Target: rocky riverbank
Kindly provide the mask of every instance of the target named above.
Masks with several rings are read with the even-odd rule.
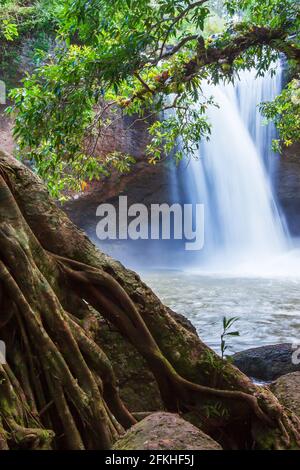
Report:
[[[240,370],[250,377],[268,382],[274,380],[283,375],[293,372],[300,372],[300,347],[293,347],[293,345],[288,343],[284,343],[282,344],[269,345],[245,350],[237,353],[232,356],[233,362]]]

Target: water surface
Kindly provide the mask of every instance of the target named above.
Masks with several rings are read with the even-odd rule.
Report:
[[[240,317],[234,328],[240,331],[240,337],[232,337],[228,343],[230,353],[253,347],[284,342],[300,343],[300,278],[293,279],[289,278],[237,277],[224,275],[188,273],[180,271],[145,272],[142,277],[166,305],[187,317],[196,328],[202,340],[218,352],[220,351],[220,335],[222,331],[222,317]]]

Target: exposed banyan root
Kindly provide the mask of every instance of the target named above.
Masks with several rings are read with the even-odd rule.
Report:
[[[54,434],[52,430],[43,429],[42,425],[37,418],[32,415],[28,406],[23,400],[21,388],[9,367],[6,365],[0,367],[0,381],[1,385],[0,394],[0,449],[4,450],[9,449],[11,444],[13,448],[46,449],[50,449]]]
[[[188,380],[181,376],[163,354],[136,306],[121,285],[111,276],[103,271],[71,259],[57,256],[43,248],[29,227],[9,187],[0,174],[0,331],[7,344],[8,364],[0,368],[0,448],[33,448],[108,449],[123,431],[136,421],[120,399],[116,380],[111,364],[106,355],[78,319],[82,317],[82,312],[91,306],[116,327],[134,346],[145,359],[157,382],[166,408],[171,411],[187,411],[201,405],[207,400],[222,401],[230,408],[232,403],[240,403],[247,409],[242,416],[250,416],[253,423],[258,423],[274,436],[272,441],[278,448],[299,445],[300,426],[297,418],[283,409],[273,395],[255,386],[246,390],[208,387]],[[3,175],[7,175],[7,169],[0,166]],[[8,178],[12,187],[13,179]]]
[[[0,306],[1,330],[7,341],[8,349],[9,375],[3,368],[0,389],[1,446],[36,448],[51,447],[54,435],[52,429],[61,432],[61,438],[68,448],[79,449],[87,448],[96,449],[108,449],[124,429],[136,422],[119,398],[116,380],[111,366],[105,354],[63,308],[54,289],[57,285],[57,271],[49,256],[45,254],[27,226],[7,186],[0,176],[0,199],[5,199],[5,206],[0,204]],[[43,429],[48,423],[50,430]],[[59,445],[57,436],[54,446]],[[49,402],[53,405],[46,409]]]
[[[76,261],[53,255],[57,260],[62,270],[70,278],[70,283],[80,290],[83,297],[120,330],[123,335],[127,337],[143,356],[147,362],[158,383],[165,406],[171,411],[177,411],[181,409],[189,409],[189,402],[195,402],[195,395],[241,401],[246,403],[259,421],[271,428],[278,428],[280,432],[280,438],[276,446],[280,447],[281,440],[286,448],[291,445],[290,431],[296,444],[300,447],[300,420],[294,415],[292,421],[283,408],[275,398],[269,404],[268,395],[263,389],[258,389],[256,393],[250,394],[242,391],[217,389],[190,382],[179,375],[163,355],[131,299],[117,281],[109,274]]]

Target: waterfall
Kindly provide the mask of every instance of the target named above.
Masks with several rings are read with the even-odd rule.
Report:
[[[272,185],[275,170],[278,165],[279,156],[272,151],[271,142],[277,136],[275,126],[273,123],[266,125],[262,125],[263,119],[259,110],[259,104],[267,101],[271,101],[281,92],[282,86],[282,70],[280,62],[277,64],[276,73],[272,76],[270,71],[266,76],[260,76],[256,77],[256,69],[240,73],[240,79],[236,85],[236,92],[239,108],[243,121],[245,122],[254,142],[263,161]]]
[[[212,127],[211,141],[201,143],[199,155],[192,159],[185,169],[181,168],[176,177],[183,181],[184,199],[194,203],[203,203],[205,207],[205,247],[196,259],[196,264],[223,268],[238,265],[258,264],[285,251],[287,246],[287,238],[284,221],[277,204],[273,186],[273,176],[278,158],[271,150],[271,142],[275,135],[274,125],[263,126],[263,118],[260,114],[258,104],[263,101],[270,101],[280,92],[281,82],[281,68],[277,67],[276,74],[256,78],[255,70],[242,72],[240,79],[233,84],[215,86],[207,84],[202,88],[205,94],[214,97],[220,108],[211,106],[208,112],[208,117]]]

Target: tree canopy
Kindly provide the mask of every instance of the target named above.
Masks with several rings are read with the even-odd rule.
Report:
[[[271,69],[280,54],[284,54],[293,70],[292,81],[274,103],[261,106],[267,117],[276,121],[280,134],[280,141],[288,145],[299,138],[299,82],[298,78],[300,57],[299,30],[300,23],[299,4],[298,0],[243,0],[239,1],[145,0],[63,0],[56,9],[57,35],[55,48],[43,58],[42,64],[31,75],[26,77],[22,88],[14,89],[11,95],[14,103],[10,110],[16,114],[15,133],[22,157],[32,161],[40,175],[47,181],[50,191],[55,195],[65,188],[79,188],[83,180],[100,177],[112,165],[125,172],[133,162],[129,155],[116,155],[109,159],[95,156],[95,148],[113,122],[120,117],[120,113],[134,116],[147,122],[149,118],[161,116],[164,110],[164,118],[149,121],[149,131],[152,139],[147,149],[149,161],[154,164],[163,153],[169,153],[176,145],[178,138],[182,141],[174,152],[177,159],[198,149],[200,138],[209,138],[210,126],[205,117],[207,106],[216,105],[211,97],[203,94],[201,86],[204,81],[234,81],[241,70],[256,67],[259,76]],[[194,105],[197,100],[197,110]]]
[[[156,408],[182,414],[226,449],[300,449],[300,419],[266,388],[259,386],[224,358],[224,343],[221,358],[201,341],[188,322],[165,306],[137,275],[97,249],[83,232],[77,229],[49,195],[39,178],[27,167],[0,150],[0,330],[6,349],[6,364],[0,364],[0,449],[111,449],[122,434],[144,414]],[[155,162],[163,152],[169,152],[180,136],[182,145],[175,151],[177,158],[196,149],[200,138],[209,137],[210,128],[205,116],[207,107],[216,105],[204,92],[203,82],[233,81],[241,70],[255,66],[259,75],[271,69],[279,54],[284,54],[290,64],[290,83],[274,103],[263,106],[267,118],[275,119],[285,146],[299,137],[299,92],[299,2],[274,0],[237,2],[172,0],[63,0],[59,1],[0,0],[0,51],[17,41],[20,45],[34,24],[38,9],[48,16],[49,35],[56,29],[56,40],[36,62],[36,69],[25,77],[23,88],[13,90],[11,111],[16,114],[15,132],[22,157],[31,161],[54,195],[67,187],[77,188],[87,178],[99,177],[112,164],[126,171],[131,162],[129,156],[115,155],[107,159],[94,155],[97,141],[105,136],[112,121],[126,114],[149,122],[149,130],[153,138],[148,148],[149,160]],[[224,320],[222,337],[237,334],[227,330],[231,320]],[[154,389],[145,401],[145,382]],[[130,369],[130,375],[118,375],[120,369]],[[153,409],[153,398],[158,402]]]

